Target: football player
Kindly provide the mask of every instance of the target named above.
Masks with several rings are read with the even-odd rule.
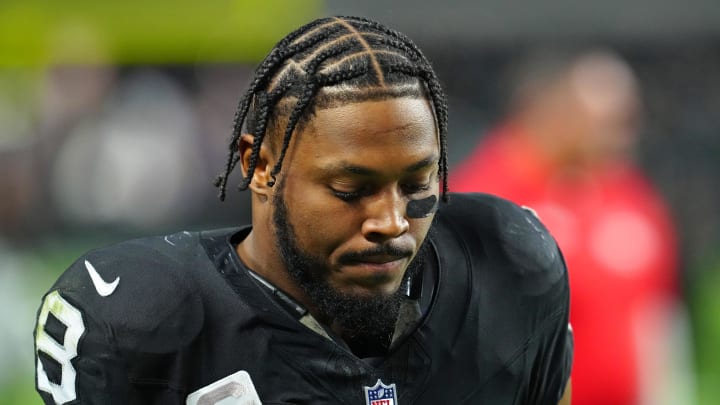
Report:
[[[241,188],[252,192],[252,224],[236,228],[174,234],[128,241],[84,254],[59,278],[42,300],[35,332],[37,390],[47,404],[438,404],[554,404],[569,400],[569,374],[572,361],[572,335],[568,328],[569,296],[566,266],[554,240],[531,212],[504,200],[485,194],[451,195],[447,189],[447,107],[441,86],[427,58],[407,37],[376,22],[354,16],[314,20],[283,38],[262,62],[238,107],[226,168],[216,183],[224,200],[228,178],[236,167],[242,174]]]

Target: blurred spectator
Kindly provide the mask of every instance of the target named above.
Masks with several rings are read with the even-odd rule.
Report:
[[[688,402],[687,365],[680,366],[684,345],[675,343],[688,340],[673,333],[677,312],[677,250],[674,229],[663,201],[632,159],[640,122],[641,106],[637,81],[629,66],[614,53],[602,50],[535,55],[518,70],[506,120],[487,136],[463,163],[451,173],[451,191],[479,191],[497,194],[534,209],[559,242],[569,267],[572,294],[571,320],[575,333],[575,358],[572,380],[574,405],[620,405],[682,403]]]
[[[53,197],[62,218],[71,223],[90,225],[105,224],[128,224],[140,229],[153,230],[198,212],[202,198],[202,187],[212,175],[203,170],[202,157],[199,152],[196,114],[189,99],[171,78],[157,71],[147,70],[132,74],[118,85],[97,115],[76,124],[60,146],[52,172]]]

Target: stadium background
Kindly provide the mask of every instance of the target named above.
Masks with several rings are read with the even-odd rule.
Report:
[[[638,159],[672,207],[681,238],[683,291],[691,319],[691,388],[699,405],[720,403],[720,193],[720,3],[714,0],[607,0],[602,2],[470,0],[443,1],[382,0],[222,0],[88,1],[3,0],[0,4],[0,404],[39,404],[33,385],[32,327],[40,298],[60,272],[85,250],[126,238],[168,231],[240,224],[249,220],[248,195],[231,193],[226,204],[217,203],[210,181],[220,169],[235,106],[257,60],[287,31],[317,16],[354,13],[380,20],[408,34],[428,53],[447,89],[451,111],[450,165],[457,163],[502,112],[509,68],[516,59],[537,46],[607,45],[621,52],[640,77],[646,112]]]

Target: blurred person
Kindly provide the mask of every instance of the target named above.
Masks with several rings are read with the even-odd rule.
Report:
[[[668,358],[676,355],[669,352],[677,294],[678,264],[675,232],[664,202],[633,160],[641,116],[641,104],[637,79],[626,62],[609,50],[598,49],[581,52],[540,53],[528,59],[517,72],[507,116],[450,174],[450,189],[457,192],[480,191],[493,193],[534,209],[556,239],[567,261],[571,284],[571,321],[576,339],[576,360],[573,365],[573,403],[583,405],[623,405],[673,403],[675,397],[658,398],[667,387],[661,384],[678,385],[680,381],[665,381],[688,369],[669,370]]]
[[[86,225],[110,224],[115,225],[130,225],[138,229],[157,229],[190,217],[200,210],[204,194],[201,189],[205,172],[199,142],[197,115],[188,96],[173,78],[157,69],[138,69],[120,78],[113,89],[102,101],[95,114],[74,122],[58,147],[51,169],[51,194],[59,215],[66,223]]]
[[[198,232],[184,232],[129,241],[89,252],[72,264],[43,298],[35,331],[37,388],[45,403],[142,404],[385,404],[568,404],[572,356],[567,271],[558,247],[534,214],[506,200],[482,194],[447,195],[447,109],[444,93],[428,60],[409,38],[377,22],[357,17],[336,17],[315,20],[283,38],[261,63],[237,110],[224,173],[215,181],[224,200],[229,178],[237,166],[243,177],[240,188],[251,190],[252,226]],[[155,173],[147,173],[158,184],[166,180]]]

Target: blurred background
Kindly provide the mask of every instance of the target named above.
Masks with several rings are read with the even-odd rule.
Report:
[[[493,0],[449,0],[442,2],[402,0],[222,0],[88,1],[3,0],[0,4],[0,325],[0,404],[39,404],[39,398],[34,392],[32,331],[41,297],[68,265],[84,251],[128,238],[174,231],[238,225],[249,221],[249,196],[230,192],[226,203],[218,202],[212,180],[222,169],[235,107],[257,63],[283,35],[315,17],[340,14],[368,16],[411,36],[433,63],[448,93],[450,109],[449,158],[453,170],[507,113],[518,65],[540,49],[610,49],[634,71],[642,112],[632,158],[669,209],[677,244],[678,317],[670,333],[669,377],[664,380],[645,377],[642,404],[720,404],[720,224],[720,3],[715,0],[606,0],[601,2]],[[655,347],[652,335],[646,346]]]

